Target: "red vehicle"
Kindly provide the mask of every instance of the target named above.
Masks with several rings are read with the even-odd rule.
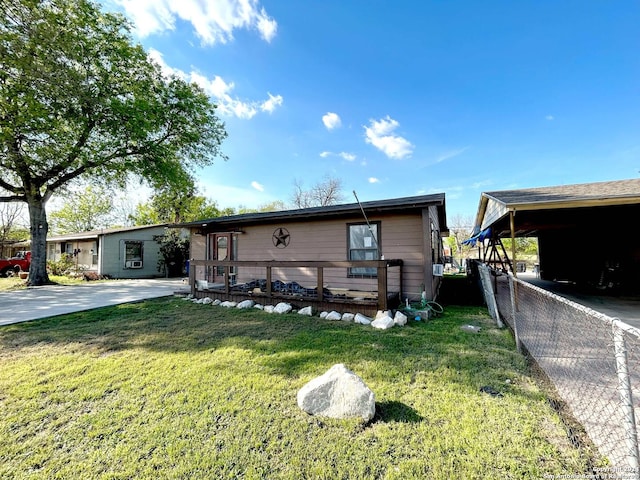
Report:
[[[28,271],[30,267],[31,259],[31,251],[22,251],[17,253],[14,257],[7,259],[0,259],[0,276],[4,277],[13,276],[22,271]]]

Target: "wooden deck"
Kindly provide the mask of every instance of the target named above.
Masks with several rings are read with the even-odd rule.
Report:
[[[297,308],[311,306],[318,310],[359,313],[373,317],[378,310],[387,310],[396,308],[400,305],[402,297],[402,260],[356,261],[218,261],[190,260],[190,285],[192,295],[196,298],[208,297],[225,301],[234,301],[238,302],[248,299],[265,305],[286,302]],[[374,290],[365,291],[345,288],[336,289],[326,288],[324,281],[324,269],[376,268],[377,274],[373,280]],[[315,285],[302,287],[295,282],[287,283],[273,278],[272,270],[283,269],[315,270]],[[236,272],[243,268],[264,268],[265,277],[253,282],[234,282],[232,272]],[[214,283],[207,281],[207,273],[213,268],[224,268],[224,282]],[[389,285],[389,269],[397,269],[393,284]]]

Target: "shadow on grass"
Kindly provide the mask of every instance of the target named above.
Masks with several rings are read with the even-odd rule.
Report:
[[[422,422],[423,418],[415,409],[401,402],[395,401],[385,401],[381,402],[376,402],[376,412],[372,423],[387,422],[416,423]]]

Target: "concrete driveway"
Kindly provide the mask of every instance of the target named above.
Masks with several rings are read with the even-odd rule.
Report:
[[[181,291],[188,294],[188,286],[179,279],[152,279],[118,280],[103,282],[89,282],[77,285],[69,286],[52,285],[35,287],[9,292],[0,292],[0,326],[80,311],[172,295],[176,292]]]

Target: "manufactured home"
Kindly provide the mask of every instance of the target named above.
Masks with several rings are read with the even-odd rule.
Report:
[[[156,225],[116,228],[53,236],[47,237],[47,260],[58,260],[64,255],[68,255],[74,264],[76,270],[80,272],[94,272],[98,275],[122,279],[147,278],[165,276],[164,272],[158,269],[160,257],[160,246],[155,239],[165,233],[167,224]]]
[[[295,306],[312,305],[319,309],[367,313],[394,308],[409,301],[434,300],[437,296],[443,269],[443,254],[442,237],[447,235],[444,193],[430,195],[274,212],[253,213],[220,217],[177,225],[190,230],[190,283],[194,296],[236,301],[252,299],[259,303],[289,302]]]

